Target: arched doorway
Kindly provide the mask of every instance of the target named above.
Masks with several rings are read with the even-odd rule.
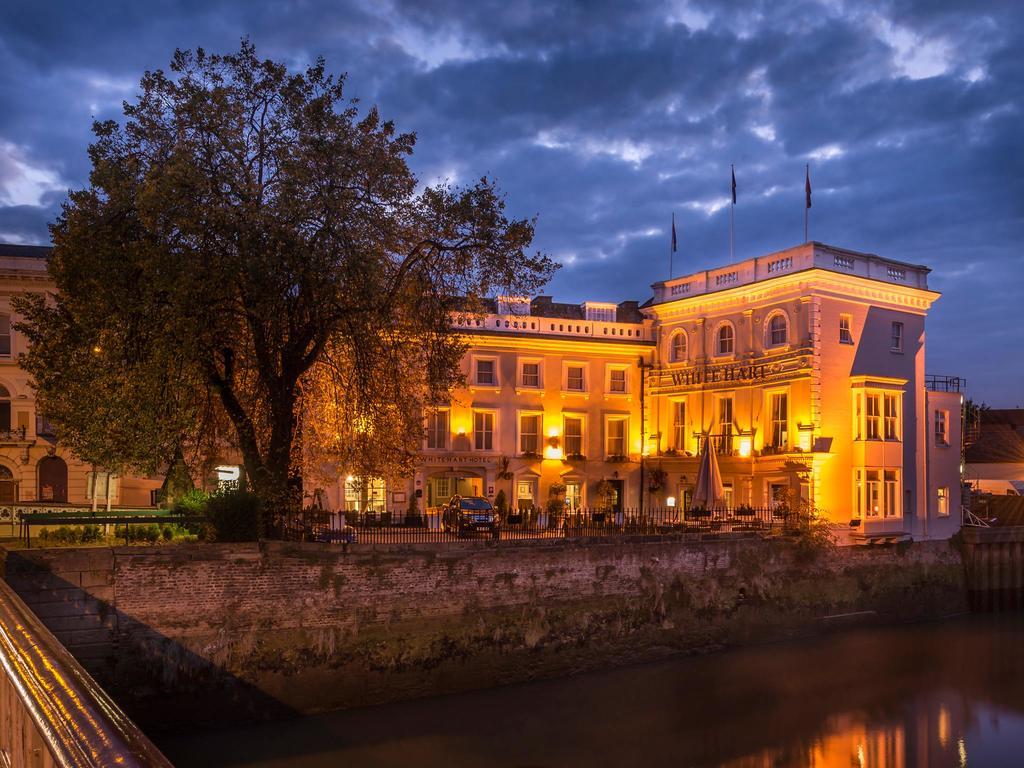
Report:
[[[37,466],[39,491],[38,497],[40,501],[53,502],[68,502],[68,469],[65,461],[58,456],[47,456],[40,460]]]
[[[17,489],[17,482],[14,478],[12,471],[6,467],[0,464],[0,504],[13,503],[17,502],[18,498]]]

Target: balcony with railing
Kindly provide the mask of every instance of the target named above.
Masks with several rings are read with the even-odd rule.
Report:
[[[633,323],[547,317],[534,315],[496,314],[475,315],[471,314],[460,314],[453,317],[453,325],[456,329],[470,333],[505,334],[535,336],[575,337],[594,340],[654,344],[654,335],[651,325],[644,323]]]
[[[925,376],[925,386],[927,390],[937,392],[943,392],[962,393],[966,391],[967,379],[957,376],[938,375],[930,374]]]

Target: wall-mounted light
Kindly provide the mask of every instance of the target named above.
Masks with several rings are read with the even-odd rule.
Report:
[[[666,497],[666,505],[670,508],[674,508],[676,505],[676,497],[672,496]]]
[[[738,452],[740,457],[747,458],[751,456],[752,450],[752,434],[748,434],[741,431],[738,440]]]

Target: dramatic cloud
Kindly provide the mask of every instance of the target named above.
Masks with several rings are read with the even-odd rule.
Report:
[[[67,188],[85,184],[91,120],[117,116],[143,70],[166,66],[175,46],[230,51],[247,34],[263,54],[301,67],[323,54],[332,70],[349,72],[349,91],[420,137],[414,165],[424,182],[466,182],[486,173],[498,177],[515,214],[539,216],[537,244],[566,265],[550,289],[563,300],[647,298],[650,282],[667,277],[670,216],[675,211],[680,242],[676,271],[705,269],[728,260],[729,165],[737,167],[736,259],[784,248],[803,239],[803,172],[809,162],[815,191],[811,237],[933,267],[931,285],[944,293],[929,321],[929,371],[968,376],[971,396],[999,405],[1024,405],[1024,324],[1020,323],[1017,293],[1024,273],[1024,152],[1020,151],[1024,80],[1024,18],[1017,1],[955,0],[739,0],[595,1],[570,3],[532,1],[298,0],[287,4],[180,0],[161,3],[20,3],[6,10],[0,32],[0,234],[8,242],[43,242]]]

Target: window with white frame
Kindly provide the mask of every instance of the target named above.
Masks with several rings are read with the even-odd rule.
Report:
[[[950,515],[949,496],[949,487],[939,487],[937,490],[937,516],[942,517],[947,517]]]
[[[608,376],[608,391],[617,394],[623,394],[627,392],[627,372],[625,368],[621,367],[614,367],[609,369]]]
[[[0,315],[0,356],[10,356],[12,352],[11,324],[9,315]]]
[[[733,427],[733,398],[730,394],[729,396],[723,396],[718,399],[718,425],[719,443],[718,448],[721,453],[728,454],[732,452]]]
[[[497,386],[497,377],[496,360],[492,359],[478,359],[474,360],[475,368],[474,380],[477,385],[484,386]]]
[[[854,470],[854,483],[855,489],[854,518],[893,518],[902,516],[900,506],[900,471],[895,469],[865,468]]]
[[[842,344],[846,344],[850,345],[854,344],[851,327],[852,321],[852,316],[849,314],[841,314],[839,318],[839,342]]]
[[[566,387],[567,391],[576,392],[584,392],[586,387],[585,374],[585,366],[581,364],[567,364],[566,369]]]
[[[606,455],[609,457],[622,457],[627,455],[627,432],[628,418],[623,416],[622,417],[614,416],[606,419]]]
[[[426,447],[429,449],[439,449],[443,450],[448,448],[449,430],[449,412],[446,410],[436,410],[428,412],[426,422]]]
[[[904,346],[904,324],[901,322],[897,322],[893,321],[891,327],[891,336],[890,349],[894,352],[903,352]]]
[[[520,386],[527,388],[539,388],[541,385],[541,366],[539,361],[523,361],[520,366]]]
[[[779,450],[784,449],[788,446],[789,429],[788,418],[788,392],[775,392],[769,394],[769,411],[770,419],[768,441],[769,447]]]
[[[604,322],[615,322],[617,313],[616,307],[612,306],[596,306],[588,304],[585,309],[585,319],[589,321]]]
[[[766,329],[766,346],[771,347],[775,347],[784,345],[788,343],[788,322],[786,316],[780,312],[776,312],[770,316]]]
[[[724,506],[728,510],[732,510],[734,507],[734,487],[732,482],[723,483]]]
[[[537,481],[534,477],[527,479],[521,479],[516,482],[516,506],[519,511],[529,511],[534,508],[537,494]]]
[[[487,451],[493,450],[494,446],[494,436],[495,414],[490,411],[473,411],[474,429],[474,450]]]
[[[866,405],[865,428],[864,432],[866,439],[873,440],[880,439],[881,435],[881,421],[880,404],[881,396],[878,394],[870,393],[866,395]]]
[[[383,511],[385,496],[385,482],[382,478],[370,477],[356,477],[350,476],[345,480],[344,491],[344,503],[346,511],[369,512]]]
[[[687,358],[687,337],[685,331],[678,331],[671,336],[670,347],[670,357],[671,361],[676,363],[685,362]]]
[[[883,394],[884,416],[884,440],[898,441],[900,439],[899,422],[899,409],[900,399],[897,394],[887,394]]]
[[[584,456],[583,445],[583,417],[578,415],[565,415],[563,419],[563,448],[565,456],[570,457]]]
[[[898,472],[894,470],[883,470],[884,494],[884,516],[888,518],[901,516],[901,511],[899,507],[900,497],[898,486]]]
[[[725,323],[718,328],[716,340],[716,354],[719,356],[725,356],[734,354],[735,346],[735,333],[733,327],[730,323]]]
[[[949,418],[948,411],[942,410],[935,410],[935,441],[936,445],[945,446],[949,446],[948,422]]]
[[[540,450],[541,423],[542,417],[540,413],[521,413],[519,417],[519,443],[520,453],[525,454],[539,454]]]
[[[686,403],[683,399],[672,402],[672,448],[678,451],[685,451],[686,447]]]

